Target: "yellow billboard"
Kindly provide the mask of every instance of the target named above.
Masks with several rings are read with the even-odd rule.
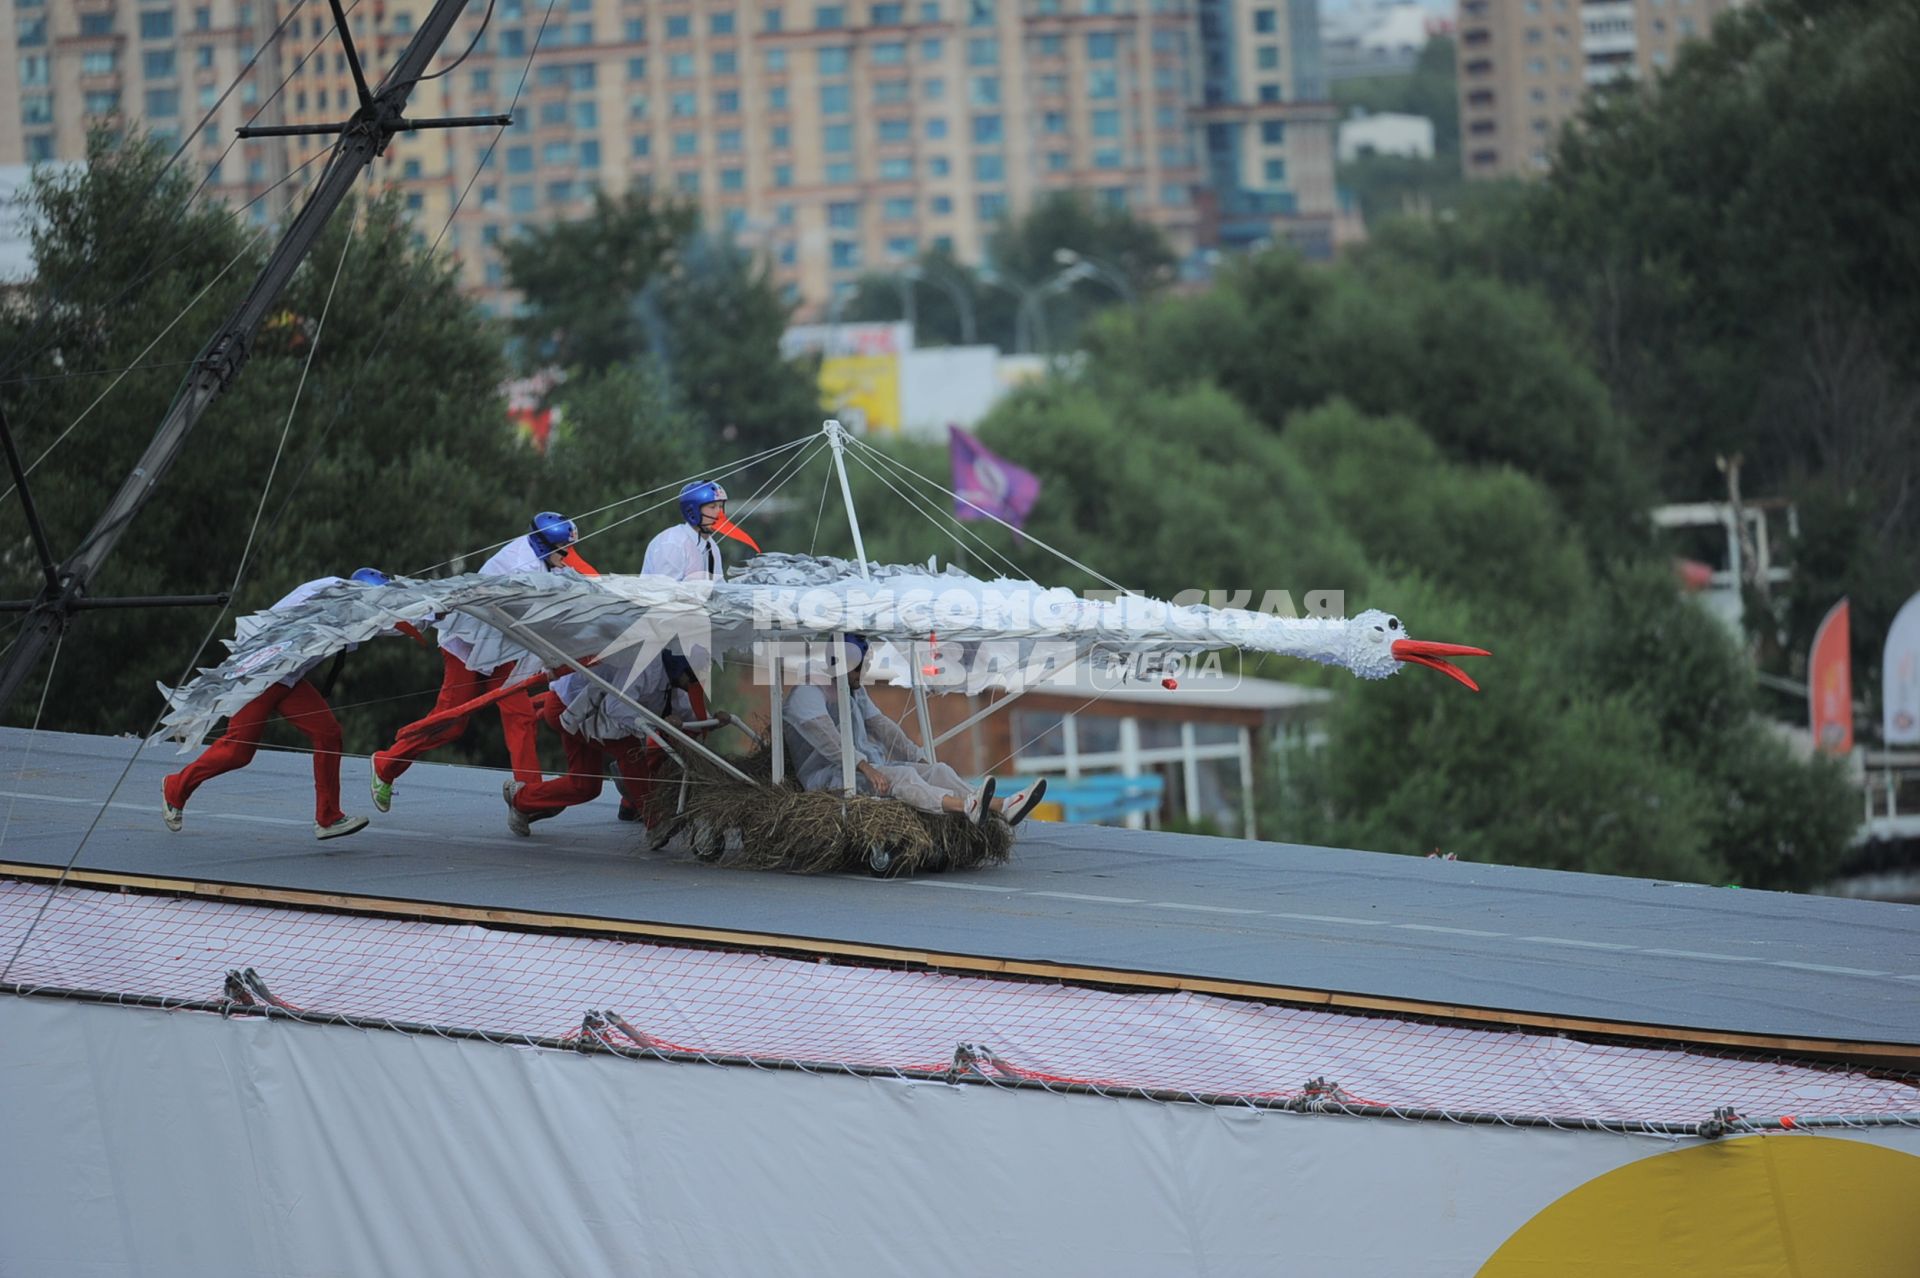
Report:
[[[898,433],[901,427],[899,357],[895,354],[834,356],[822,360],[819,375],[819,386],[823,407],[831,411],[851,432],[869,435],[890,435]]]

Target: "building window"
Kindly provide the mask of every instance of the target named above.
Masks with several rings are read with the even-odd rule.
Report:
[[[874,66],[891,66],[904,64],[907,59],[907,47],[904,42],[895,41],[873,44],[870,49],[870,60]]]
[[[969,39],[967,46],[968,64],[975,67],[997,66],[999,49],[997,40],[991,37]]]
[[[1087,35],[1087,55],[1090,60],[1101,61],[1114,59],[1117,55],[1118,37],[1115,33],[1096,32]]]
[[[715,133],[715,149],[718,153],[727,154],[737,154],[743,150],[743,136],[740,129],[726,129]]]
[[[971,134],[973,142],[978,145],[998,144],[1003,137],[1001,116],[995,114],[973,116],[971,124]]]
[[[79,34],[84,37],[93,36],[107,36],[113,34],[112,13],[89,13],[81,15]]]
[[[1283,183],[1286,179],[1286,161],[1282,158],[1268,158],[1264,164],[1265,179],[1270,183]]]
[[[699,175],[698,171],[684,171],[675,174],[675,187],[678,192],[689,195],[698,195],[700,187]]]
[[[898,26],[904,23],[904,5],[900,3],[878,3],[871,6],[870,24],[876,27],[885,27]]]
[[[910,197],[894,197],[885,200],[882,206],[882,215],[884,219],[892,221],[909,220],[915,216],[915,201]]]
[[[718,90],[714,94],[714,113],[721,115],[737,114],[740,109],[740,93],[736,90]]]
[[[629,17],[624,20],[623,27],[623,34],[626,41],[630,43],[640,43],[645,41],[645,19],[640,17]]]
[[[1265,45],[1257,48],[1257,68],[1261,70],[1277,70],[1280,65],[1280,51],[1277,45]]]
[[[974,106],[997,106],[1000,99],[1000,84],[997,76],[976,76],[971,78],[970,93],[970,104]]]
[[[672,151],[677,158],[698,155],[698,137],[697,133],[683,131],[674,133],[672,140]]]
[[[817,69],[820,75],[845,75],[851,70],[851,50],[844,46],[821,47],[817,52]]]
[[[1002,156],[996,153],[985,153],[974,156],[974,177],[977,182],[999,182],[1004,180],[1004,161]]]
[[[763,31],[767,33],[778,33],[784,30],[784,15],[782,10],[777,8],[763,10]]]
[[[922,80],[922,100],[931,103],[944,101],[944,79],[937,77]]]
[[[627,79],[632,80],[645,80],[647,60],[643,55],[627,59]]]
[[[1264,144],[1272,146],[1282,145],[1285,141],[1285,124],[1281,121],[1262,121],[1261,128],[1261,139]]]
[[[1069,170],[1071,158],[1068,152],[1049,152],[1046,158],[1048,172],[1065,172]]]
[[[694,55],[687,53],[669,54],[669,74],[671,78],[690,79],[696,75],[696,67]]]
[[[713,54],[711,61],[712,74],[717,77],[734,76],[738,70],[738,63],[737,54],[731,51],[721,51]]]
[[[912,179],[912,159],[907,157],[888,157],[879,161],[878,174],[881,181],[906,181]]]
[[[691,38],[691,18],[686,15],[673,15],[666,18],[666,36],[669,40]]]
[[[691,92],[679,92],[670,95],[670,115],[675,118],[694,118],[698,117],[697,95]]]
[[[117,68],[117,54],[110,50],[104,51],[91,51],[83,53],[81,61],[81,74],[87,76],[113,74]]]
[[[633,158],[641,159],[649,157],[651,152],[650,141],[650,136],[645,134],[636,134],[630,138],[630,153]]]
[[[577,101],[572,104],[572,118],[575,127],[581,129],[592,129],[598,126],[597,102],[590,99]]]
[[[731,11],[723,11],[710,14],[710,34],[716,36],[725,36],[735,34],[735,14]]]
[[[1042,132],[1048,134],[1063,134],[1067,131],[1068,117],[1064,112],[1050,111],[1042,114]]]
[[[943,117],[933,117],[926,120],[925,125],[925,135],[928,140],[934,141],[943,140],[948,137],[948,121]]]
[[[1117,148],[1095,150],[1093,154],[1093,166],[1098,169],[1116,169],[1124,167],[1124,160],[1123,153]]]
[[[849,114],[851,110],[851,91],[849,85],[841,83],[821,85],[820,94],[821,113],[828,116]]]
[[[789,149],[791,144],[790,135],[790,127],[786,125],[778,125],[769,130],[769,140],[770,148],[777,151]]]
[[[567,166],[573,162],[573,148],[569,142],[555,140],[543,144],[541,152],[541,160],[544,165],[551,167]]]
[[[1277,32],[1277,10],[1273,8],[1262,8],[1254,10],[1254,32],[1261,34],[1271,34]]]
[[[903,105],[910,101],[910,82],[905,79],[874,82],[873,91],[873,101],[876,106]]]
[[[1282,86],[1276,82],[1259,85],[1259,101],[1263,103],[1278,103],[1282,101]]]
[[[939,61],[943,55],[943,40],[937,37],[923,39],[920,44],[920,56],[923,61]]]
[[[841,240],[831,241],[830,256],[831,265],[835,269],[853,269],[860,265],[859,245],[853,241]]]
[[[814,25],[816,29],[839,29],[845,26],[843,6],[816,6]]]
[[[850,185],[856,181],[857,175],[854,163],[850,161],[833,161],[826,165],[824,171],[824,179],[828,185]]]
[[[744,171],[737,167],[720,170],[720,186],[722,191],[737,192],[744,189]]]
[[[784,73],[788,67],[787,50],[779,48],[766,50],[765,59],[765,70],[771,74],[777,74]]]
[[[979,218],[988,221],[998,220],[1006,214],[1007,204],[1005,195],[1000,193],[989,193],[977,196],[976,205]]]
[[[822,150],[827,153],[838,154],[851,152],[853,148],[852,126],[848,124],[835,124],[822,127]]]
[[[907,261],[914,257],[917,251],[917,242],[914,238],[910,237],[891,237],[886,242],[886,247],[889,257],[896,261]]]
[[[1112,67],[1095,66],[1087,69],[1087,93],[1090,100],[1112,100],[1118,96],[1118,74],[1116,69]]]
[[[911,141],[912,123],[909,118],[881,120],[878,127],[878,139],[881,144],[905,143]]]
[[[931,214],[938,216],[951,215],[953,205],[951,197],[944,195],[938,195],[930,198],[929,203],[929,210]]]
[[[633,121],[642,121],[648,118],[648,98],[644,95],[635,95],[629,99],[628,108],[628,118]]]
[[[1120,113],[1116,110],[1097,110],[1091,113],[1092,134],[1097,137],[1118,137],[1120,132]]]
[[[773,167],[773,186],[778,189],[789,188],[792,184],[792,165],[782,164]]]
[[[951,169],[951,163],[949,158],[945,156],[934,156],[928,158],[927,167],[928,176],[934,178],[943,178],[949,176]]]
[[[161,118],[177,116],[179,108],[179,95],[177,90],[171,89],[148,90],[145,95],[145,115],[150,118]]]
[[[787,85],[777,85],[771,87],[768,92],[768,104],[769,110],[778,112],[787,110],[789,106],[789,90]]]
[[[535,209],[535,188],[529,184],[517,184],[509,187],[508,207],[510,211],[517,214],[531,214]]]
[[[1064,37],[1057,34],[1041,36],[1037,43],[1037,56],[1050,58],[1064,56],[1065,50]]]
[[[835,202],[828,205],[828,224],[831,228],[842,229],[856,229],[859,221],[859,206],[857,202]]]

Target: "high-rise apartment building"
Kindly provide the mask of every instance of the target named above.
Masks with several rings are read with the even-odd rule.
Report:
[[[496,304],[508,301],[495,243],[523,228],[581,214],[595,190],[651,189],[697,202],[709,225],[766,254],[780,283],[816,307],[860,275],[946,244],[964,261],[981,261],[993,224],[1056,190],[1075,190],[1162,227],[1177,250],[1282,237],[1322,251],[1333,215],[1331,110],[1320,70],[1315,0],[553,0],[494,0],[491,19],[475,0],[435,65],[472,51],[447,73],[416,86],[409,115],[481,115],[514,109],[514,126],[403,135],[373,172],[399,188],[429,238],[453,217],[446,238],[470,290]],[[184,137],[257,49],[262,57],[191,150],[203,170],[224,154],[209,186],[237,205],[288,179],[248,214],[263,220],[280,216],[315,174],[297,167],[325,146],[322,138],[233,141],[233,129],[260,111],[259,124],[342,120],[354,109],[354,88],[326,6],[314,0],[12,0],[0,102],[20,102],[18,115],[0,121],[0,163],[83,156],[86,128],[123,114],[162,136]],[[391,63],[432,0],[360,0],[348,12],[370,75]]]
[[[1595,88],[1651,78],[1670,65],[1680,41],[1702,35],[1717,16],[1738,5],[1732,0],[1461,0],[1458,17],[1457,52],[1463,170],[1468,177],[1523,175],[1545,171],[1553,134],[1576,113],[1584,94]]]

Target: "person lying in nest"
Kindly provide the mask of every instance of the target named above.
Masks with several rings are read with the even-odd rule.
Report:
[[[852,729],[856,789],[859,794],[896,798],[925,813],[960,813],[977,826],[992,811],[1016,827],[1044,796],[1045,780],[1003,800],[994,798],[995,779],[989,776],[977,787],[970,787],[948,764],[923,762],[918,746],[899,725],[882,713],[862,685],[869,643],[863,636],[851,635],[842,646],[854,710]],[[839,792],[844,784],[838,711],[840,684],[829,659],[815,671],[817,678],[794,687],[784,700],[785,729],[795,775],[805,790]]]

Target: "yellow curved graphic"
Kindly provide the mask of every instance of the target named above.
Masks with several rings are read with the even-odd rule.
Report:
[[[1696,1146],[1636,1161],[1592,1180],[1555,1201],[1509,1238],[1479,1271],[1479,1278],[1908,1278],[1920,1275],[1920,1157],[1853,1140],[1786,1134],[1750,1137]]]

